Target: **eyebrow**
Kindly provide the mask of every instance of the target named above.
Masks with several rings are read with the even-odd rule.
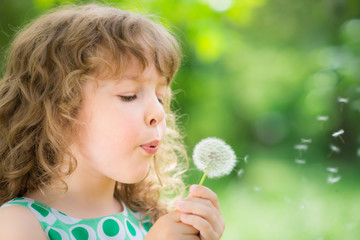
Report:
[[[121,77],[121,79],[126,80],[135,81],[139,81],[143,80],[141,78],[141,74],[126,74]],[[164,77],[162,77],[160,81],[160,85],[168,86],[168,82],[166,78]]]

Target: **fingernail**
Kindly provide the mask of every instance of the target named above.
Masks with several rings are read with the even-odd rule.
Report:
[[[190,191],[196,191],[198,187],[197,185],[193,185],[190,187]]]
[[[176,202],[179,207],[182,207],[184,204],[184,202],[180,200],[177,200]]]

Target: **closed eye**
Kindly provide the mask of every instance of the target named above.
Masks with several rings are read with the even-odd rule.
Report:
[[[134,100],[138,97],[136,95],[132,95],[128,96],[124,95],[126,96],[119,95],[120,99],[125,102],[129,102]]]

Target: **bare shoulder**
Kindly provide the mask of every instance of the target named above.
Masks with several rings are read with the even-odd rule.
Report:
[[[22,239],[37,240],[46,240],[47,238],[40,224],[36,218],[29,209],[27,209],[24,207],[16,205],[8,206],[0,209],[0,239],[18,240]]]

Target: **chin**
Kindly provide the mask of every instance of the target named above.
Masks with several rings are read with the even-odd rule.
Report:
[[[120,177],[119,179],[114,179],[117,181],[121,183],[128,184],[135,184],[140,182],[145,179],[148,175],[149,171],[149,166],[147,169],[143,169],[143,170],[137,172],[137,173],[130,176],[126,179]]]

